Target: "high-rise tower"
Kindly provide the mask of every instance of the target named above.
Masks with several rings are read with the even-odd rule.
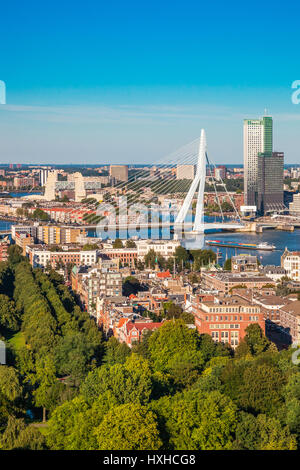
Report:
[[[244,182],[245,204],[249,206],[257,206],[258,176],[258,153],[272,153],[273,149],[273,121],[271,116],[265,116],[261,119],[244,119]]]

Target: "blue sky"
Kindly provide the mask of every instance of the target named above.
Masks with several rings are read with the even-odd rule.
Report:
[[[111,162],[140,163],[157,161],[177,148],[197,137],[203,126],[207,132],[209,154],[218,163],[242,163],[242,121],[244,117],[259,117],[266,107],[274,118],[274,149],[285,151],[287,163],[300,163],[299,135],[300,121],[300,105],[291,104],[292,82],[300,78],[299,59],[299,5],[288,1],[280,5],[273,1],[231,2],[214,1],[207,4],[197,1],[97,1],[73,2],[64,0],[47,2],[13,0],[1,5],[0,54],[0,80],[5,80],[7,91],[7,105],[0,105],[0,162],[107,163]]]

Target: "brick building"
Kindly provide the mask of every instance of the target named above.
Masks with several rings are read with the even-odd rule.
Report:
[[[193,301],[192,306],[192,311],[195,317],[195,324],[197,329],[200,334],[209,334],[215,342],[229,343],[234,349],[244,337],[246,328],[251,324],[257,323],[265,333],[265,322],[259,306],[237,296],[233,296],[226,298],[222,298],[214,297],[214,300],[204,300],[196,296]]]

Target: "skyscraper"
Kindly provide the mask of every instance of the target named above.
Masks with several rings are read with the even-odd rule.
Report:
[[[283,203],[284,195],[283,187],[284,165],[284,153],[280,152],[267,152],[258,154],[258,177],[257,206],[257,210],[260,215],[263,215],[270,212],[276,212],[284,209],[284,201]]]
[[[184,179],[193,180],[195,176],[195,165],[185,164],[183,165],[177,165],[176,172],[176,178],[177,180]]]
[[[271,116],[265,116],[261,119],[244,119],[244,182],[245,204],[249,206],[257,206],[258,201],[257,197],[258,187],[258,153],[272,153],[273,147],[273,121]]]
[[[126,182],[128,181],[128,165],[110,165],[110,177],[115,179],[116,180]]]

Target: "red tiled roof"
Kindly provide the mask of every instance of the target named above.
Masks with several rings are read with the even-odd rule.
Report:
[[[138,330],[141,331],[146,328],[147,329],[151,330],[159,327],[163,324],[162,322],[142,323],[132,323],[131,321],[129,322],[128,322],[126,326],[127,332],[131,331],[134,327]]]
[[[158,278],[163,278],[172,277],[171,272],[170,274],[169,270],[168,270],[164,272],[158,272],[157,275]]]

